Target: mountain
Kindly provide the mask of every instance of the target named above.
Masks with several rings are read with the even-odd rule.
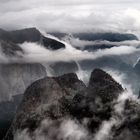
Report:
[[[138,39],[134,34],[124,33],[108,32],[100,33],[101,32],[97,33],[74,33],[72,34],[74,38],[79,38],[81,40],[93,41],[100,40],[100,41],[102,40],[106,40],[112,42],[118,42],[130,40],[132,41],[133,40],[138,40]],[[62,38],[66,36],[68,34],[66,33],[61,33],[53,32],[48,33],[51,34],[59,38]]]
[[[131,132],[134,130],[135,131],[140,129],[136,123],[137,119],[133,118],[132,122],[126,123],[131,127],[124,126],[126,127],[121,127],[128,118],[135,116],[139,112],[130,113],[130,111],[133,111],[133,106],[129,104],[133,103],[137,104],[129,99],[124,102],[126,109],[123,114],[127,113],[125,121],[125,116],[122,116],[116,113],[114,108],[118,106],[118,98],[123,94],[124,90],[121,85],[114,80],[110,75],[100,69],[95,69],[91,74],[89,85],[86,87],[84,83],[78,79],[74,73],[68,74],[58,77],[47,77],[43,79],[37,81],[30,85],[25,92],[23,100],[18,110],[15,118],[10,130],[7,132],[6,140],[12,140],[12,135],[14,135],[14,139],[16,140],[20,138],[22,140],[26,137],[31,140],[35,138],[36,139],[57,139],[55,140],[64,139],[72,139],[74,135],[74,140],[79,140],[78,138],[85,140],[90,139],[95,136],[97,132],[105,121],[109,123],[113,116],[115,115],[116,119],[120,117],[124,117],[118,127],[115,123],[111,129],[114,136],[111,140],[120,140],[116,135],[122,135],[118,128],[123,129],[123,133],[126,128]],[[82,127],[84,130],[84,135],[77,135],[82,133]],[[139,136],[135,133],[134,135],[139,138]],[[139,105],[134,108],[138,109]],[[129,125],[132,124],[132,126]]]
[[[28,28],[19,30],[11,31],[6,31],[2,29],[0,29],[0,39],[4,41],[11,42],[17,44],[27,42],[34,42],[39,43],[43,45],[47,48],[50,49],[55,50],[63,48],[65,48],[65,45],[62,43],[53,39],[48,38],[41,34],[40,31],[35,28]]]
[[[21,103],[23,95],[20,94],[20,95],[13,96],[12,99],[13,100],[0,102],[0,113],[1,111],[0,120],[0,139],[1,139],[3,138],[10,127],[11,124],[16,113],[16,111],[18,107],[19,104]]]
[[[123,34],[119,33],[113,33],[109,32],[111,33],[84,33],[74,34],[74,37],[77,37],[81,40],[95,41],[96,40],[105,40],[113,42],[119,42],[129,40],[138,40],[138,39],[135,35],[131,34],[127,34],[121,33]]]
[[[137,41],[139,40],[138,37],[133,34],[124,33],[108,32],[100,33],[101,32],[97,33],[75,33],[71,34],[61,33],[49,33],[63,40],[66,40],[68,42],[77,49],[79,49],[83,51],[85,50],[90,52],[94,51],[98,49],[102,49],[111,48],[115,46],[118,47],[116,46],[126,45],[130,46],[129,42],[132,41]]]

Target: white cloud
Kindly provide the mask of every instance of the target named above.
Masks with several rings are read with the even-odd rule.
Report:
[[[134,1],[130,0],[121,0],[117,1],[111,0],[98,0],[100,1],[94,0],[57,0],[29,0],[31,1],[23,0],[16,1],[10,0],[5,2],[0,2],[1,7],[0,12],[0,26],[6,29],[12,29],[28,27],[35,26],[44,30],[49,31],[73,32],[94,31],[104,30],[107,31],[130,32],[138,33],[140,20],[140,15],[139,0]]]
[[[100,49],[94,52],[90,52],[78,50],[74,48],[68,44],[66,44],[66,49],[62,49],[55,51],[53,51],[46,49],[42,46],[38,44],[34,43],[26,43],[28,42],[21,44],[21,48],[25,51],[25,53],[22,59],[23,62],[28,62],[32,63],[36,62],[40,63],[47,62],[45,63],[50,62],[67,61],[72,61],[70,60],[78,61],[88,59],[92,59],[94,60],[101,57],[111,55],[123,55],[132,54],[140,51],[140,49],[130,46],[125,46],[113,47],[109,49],[105,49],[101,50]]]

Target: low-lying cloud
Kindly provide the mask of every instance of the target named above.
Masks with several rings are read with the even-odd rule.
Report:
[[[140,51],[140,49],[132,46],[124,46],[114,47],[107,49],[100,50],[102,49],[100,49],[94,52],[91,52],[78,50],[74,48],[68,44],[68,46],[66,46],[66,49],[62,49],[55,51],[53,51],[49,50],[38,44],[32,43],[23,43],[21,46],[22,49],[24,50],[25,54],[22,59],[26,62],[40,62],[38,63],[47,62],[51,62],[66,61],[70,61],[74,60],[75,61],[79,61],[88,59],[92,59],[94,60],[101,57],[105,56],[114,55],[119,55],[117,56],[123,55],[132,54]]]
[[[39,45],[41,44],[33,43],[26,42],[22,44],[19,46],[23,49],[24,53],[21,57],[15,58],[17,57],[9,57],[5,56],[1,51],[0,56],[0,63],[38,63],[46,63],[53,62],[66,61],[64,62],[73,61],[89,60],[88,59],[94,60],[101,57],[114,55],[119,56],[121,56],[131,54],[138,52],[140,52],[140,49],[136,47],[132,46],[115,46],[111,48],[101,49],[99,49],[93,52],[84,51],[78,50],[71,46],[70,44],[66,43],[65,42],[66,48],[64,49],[62,49],[55,51],[44,48],[44,46]]]
[[[139,41],[135,40],[127,41],[113,42],[104,40],[102,41],[103,40],[98,41],[98,40],[95,41],[81,40],[78,38],[76,38],[72,36],[67,36],[62,39],[74,46],[77,47],[81,48],[81,49],[85,47],[85,46],[100,45],[104,44],[105,45],[122,46],[120,45],[129,46],[136,46],[134,47],[139,46],[140,46],[140,41],[138,40]]]

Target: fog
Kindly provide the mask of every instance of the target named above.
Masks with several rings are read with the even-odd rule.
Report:
[[[66,49],[62,49],[55,51],[53,51],[46,49],[42,46],[38,44],[32,43],[23,43],[21,46],[25,53],[21,59],[20,61],[25,62],[32,63],[39,62],[37,63],[49,62],[68,61],[74,60],[75,61],[86,60],[90,59],[94,60],[101,57],[105,56],[114,55],[120,56],[123,55],[132,54],[136,52],[140,52],[140,49],[132,46],[123,46],[115,47],[115,46],[111,48],[104,49],[102,50],[100,49],[94,52],[83,51],[75,49],[75,48],[68,44],[66,44]],[[19,60],[20,59],[16,60],[19,61]]]

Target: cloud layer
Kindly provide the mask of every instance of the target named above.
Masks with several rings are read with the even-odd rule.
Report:
[[[104,56],[115,55],[121,56],[122,55],[132,54],[136,52],[139,52],[140,50],[139,48],[136,48],[132,46],[123,46],[115,47],[115,46],[109,49],[105,49],[101,50],[100,49],[94,52],[90,52],[78,50],[74,48],[68,44],[65,45],[67,45],[66,49],[62,49],[57,51],[53,51],[45,49],[44,47],[39,45],[40,44],[30,43],[25,43],[21,45],[21,47],[25,52],[25,54],[22,59],[25,62],[35,63],[38,62],[38,63],[49,62],[70,61],[78,61],[91,59],[95,60],[96,59]]]
[[[14,29],[35,26],[46,31],[75,32],[100,31],[106,31],[129,32],[133,32],[139,34],[140,15],[139,0],[134,1],[132,0],[121,0],[117,1],[111,0],[70,0],[64,1],[66,0],[29,0],[31,1],[23,0],[8,0],[4,1],[0,1],[1,8],[0,11],[0,27],[7,29]]]

